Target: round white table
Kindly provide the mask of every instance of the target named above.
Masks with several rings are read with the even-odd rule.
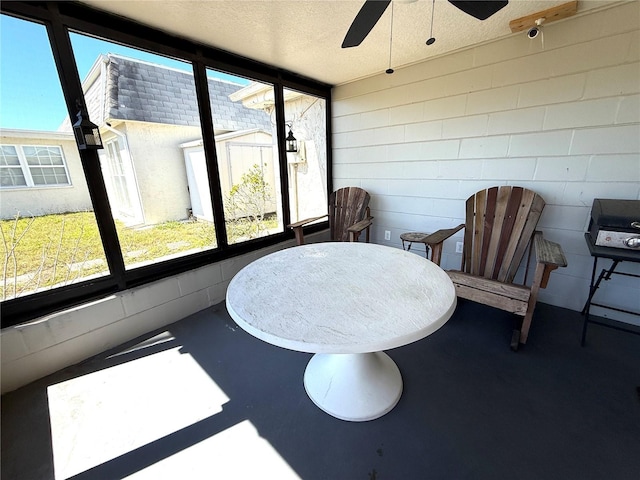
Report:
[[[399,347],[426,337],[446,323],[456,308],[456,293],[452,282],[443,270],[429,260],[396,248],[366,243],[332,242],[299,246],[279,251],[256,260],[237,273],[229,284],[226,297],[226,305],[229,313],[239,326],[252,335],[271,344],[292,350],[314,353],[305,371],[304,384],[307,394],[317,406],[334,417],[350,421],[368,421],[384,415],[396,405],[402,393],[402,378],[397,366],[383,350]]]

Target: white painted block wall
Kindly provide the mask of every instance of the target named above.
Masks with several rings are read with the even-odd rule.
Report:
[[[333,162],[334,188],[357,185],[371,192],[374,223],[372,241],[401,248],[400,234],[407,231],[431,232],[463,223],[465,199],[480,189],[497,185],[517,185],[537,191],[548,202],[538,227],[548,239],[562,244],[570,266],[553,273],[548,289],[541,291],[540,301],[580,311],[586,300],[593,262],[582,236],[587,229],[593,198],[640,199],[640,2],[633,1],[544,26],[544,49],[540,37],[530,41],[524,33],[397,70],[393,75],[380,75],[336,87],[333,93]],[[598,293],[597,301],[640,312],[640,280],[614,276]],[[455,253],[455,243],[462,240],[462,233],[445,243],[443,267],[460,268],[460,255]],[[595,314],[639,324],[638,317],[594,307]],[[626,262],[620,270],[640,274],[640,265]],[[391,230],[391,241],[384,241],[384,230]]]

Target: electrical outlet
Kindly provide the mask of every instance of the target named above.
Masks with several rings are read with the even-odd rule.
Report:
[[[384,239],[386,240],[390,240],[390,236],[391,232],[389,230],[385,230],[384,235]]]
[[[456,242],[456,253],[463,253],[463,242]]]

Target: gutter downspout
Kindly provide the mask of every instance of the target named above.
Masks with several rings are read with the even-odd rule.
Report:
[[[107,65],[109,62],[108,56],[102,55],[101,61],[102,60],[100,69],[101,89],[101,97],[102,99],[100,116],[103,124],[105,123],[107,115],[106,109],[107,79]]]

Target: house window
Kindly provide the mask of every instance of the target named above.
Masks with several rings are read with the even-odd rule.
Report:
[[[69,177],[61,148],[57,146],[24,146],[2,145],[0,149],[1,153],[0,160],[0,179],[2,188],[25,187],[34,187],[70,185]]]
[[[22,148],[34,185],[69,185],[69,180],[63,158],[61,149],[59,147],[33,146],[23,146]]]

